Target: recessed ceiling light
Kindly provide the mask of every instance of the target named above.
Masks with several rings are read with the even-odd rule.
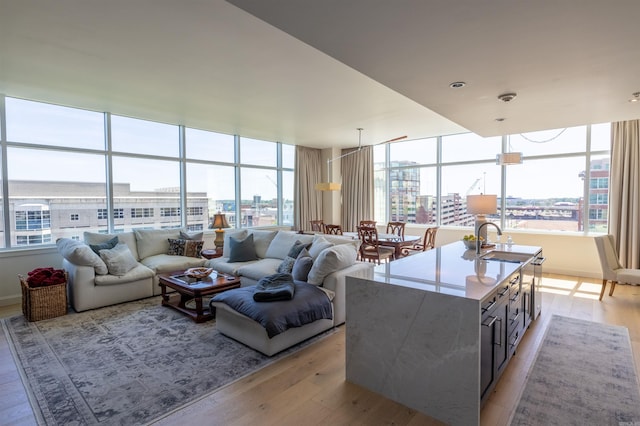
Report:
[[[633,98],[629,99],[629,102],[635,103],[640,101],[640,92],[636,92],[632,94]]]
[[[505,118],[501,117],[497,118],[495,118],[495,121],[498,122],[502,122],[506,120]]]
[[[466,86],[466,83],[461,81],[456,81],[458,82],[454,82],[450,83],[449,87],[455,89],[462,88]]]
[[[498,99],[504,102],[509,102],[513,100],[517,95],[517,94],[512,92],[510,93],[505,93],[498,96]]]

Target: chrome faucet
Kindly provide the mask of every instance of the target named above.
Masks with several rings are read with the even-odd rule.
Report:
[[[482,243],[480,240],[480,232],[483,227],[487,225],[491,225],[495,227],[497,230],[497,235],[500,236],[502,235],[502,232],[499,226],[492,222],[485,222],[480,225],[476,231],[476,254],[479,255],[481,250]]]

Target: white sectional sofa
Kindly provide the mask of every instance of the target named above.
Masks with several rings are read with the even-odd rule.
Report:
[[[315,257],[312,269],[309,274],[310,282],[328,291],[332,298],[333,319],[318,320],[300,327],[291,328],[282,333],[270,338],[264,327],[254,320],[221,302],[212,301],[211,306],[216,309],[216,325],[219,331],[269,356],[345,322],[346,318],[345,288],[347,275],[365,278],[372,278],[374,264],[355,261],[359,241],[346,237],[320,234],[314,235],[300,234],[290,231],[241,230],[226,233],[223,257],[209,260],[206,265],[219,271],[239,276],[243,287],[254,285],[263,277],[276,273],[291,247],[298,241],[311,245],[309,250]],[[229,262],[229,238],[243,239],[251,233],[253,237],[257,259],[243,262]],[[347,250],[339,245],[351,245]]]
[[[57,241],[58,252],[63,256],[63,268],[68,272],[68,288],[70,304],[77,312],[148,297],[160,294],[157,274],[203,266],[206,258],[167,254],[169,250],[169,239],[181,239],[181,229],[171,229],[169,230],[137,230],[115,234],[84,233],[84,242],[63,238]],[[98,245],[117,238],[119,243],[126,244],[128,250],[135,261],[134,267],[121,275],[110,273],[105,262],[89,246]],[[125,263],[132,260],[127,255],[115,258],[113,262]]]

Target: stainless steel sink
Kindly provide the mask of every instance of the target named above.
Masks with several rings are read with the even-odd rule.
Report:
[[[516,263],[525,263],[532,259],[532,255],[502,251],[495,250],[486,253],[480,256],[482,259],[487,260],[507,262]]]

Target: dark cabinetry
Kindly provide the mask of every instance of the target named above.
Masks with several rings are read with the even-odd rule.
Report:
[[[481,343],[480,347],[481,355],[481,398],[484,399],[495,385],[498,378],[506,366],[509,354],[507,339],[507,332],[509,321],[509,299],[510,285],[507,281],[497,289],[487,298],[482,302],[481,325]]]

